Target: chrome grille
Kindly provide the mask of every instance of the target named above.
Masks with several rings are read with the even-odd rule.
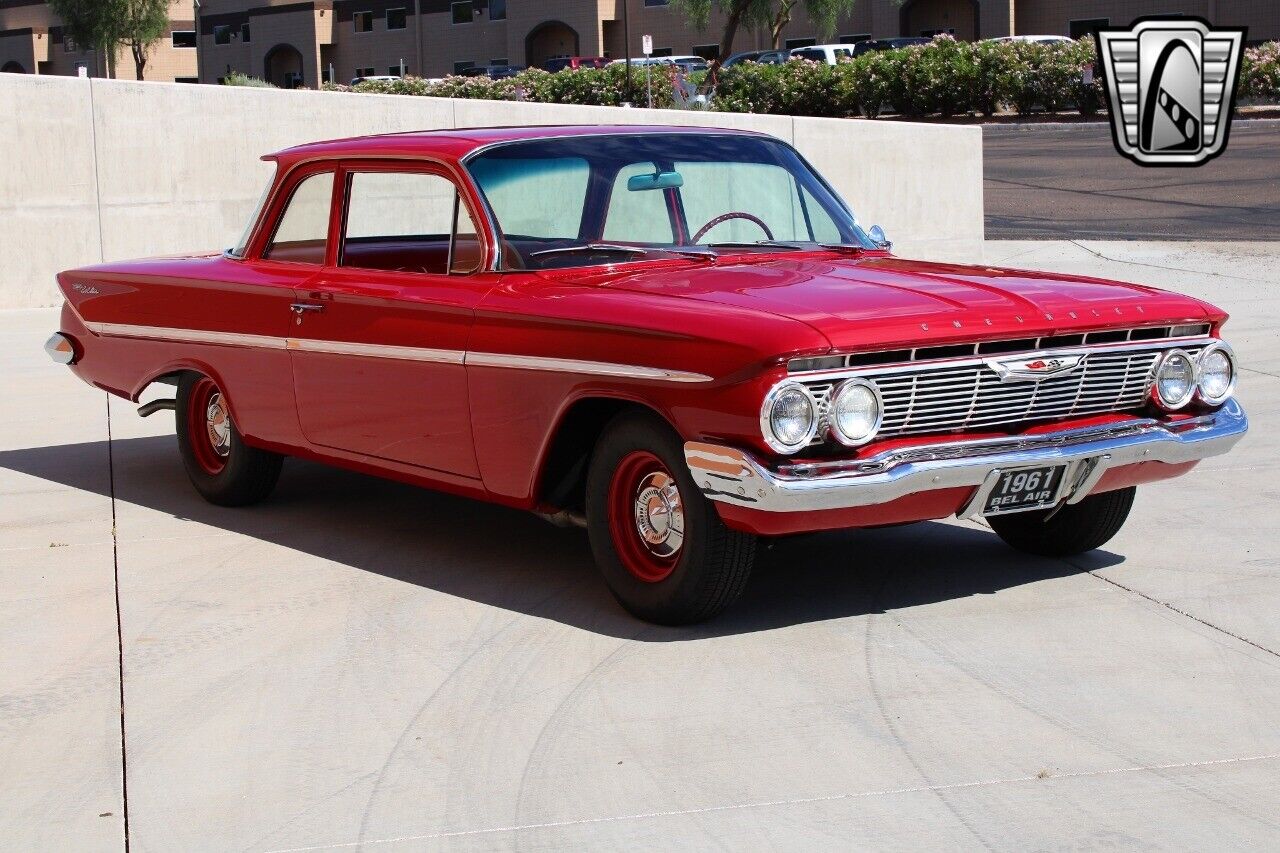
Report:
[[[1079,367],[1068,373],[1035,381],[1002,382],[996,372],[984,363],[967,362],[954,366],[921,364],[918,369],[878,373],[873,369],[857,373],[875,382],[880,389],[885,406],[879,437],[985,429],[1032,421],[1054,420],[1093,414],[1130,411],[1140,408],[1146,400],[1149,381],[1162,349],[1090,351]],[[817,401],[821,422],[815,444],[828,437],[828,401],[833,388],[840,380],[806,383]],[[1194,357],[1203,347],[1203,343],[1181,347]]]

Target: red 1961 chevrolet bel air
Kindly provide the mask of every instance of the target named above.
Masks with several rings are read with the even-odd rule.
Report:
[[[175,408],[179,449],[194,487],[214,504],[243,505],[269,496],[286,455],[304,457],[542,513],[555,522],[584,524],[603,577],[623,606],[643,619],[675,625],[710,618],[736,599],[747,581],[759,537],[949,517],[983,517],[1010,546],[1039,555],[1069,555],[1102,546],[1126,520],[1138,484],[1178,476],[1204,458],[1228,451],[1248,428],[1234,395],[1236,364],[1219,333],[1227,315],[1202,301],[1142,286],[1024,271],[895,259],[880,229],[862,230],[848,206],[789,145],[754,133],[660,127],[548,127],[409,133],[305,145],[273,155],[277,174],[240,243],[225,253],[108,264],[60,274],[66,304],[49,353],[90,384],[135,401],[152,382],[176,385],[176,395],[142,408]]]

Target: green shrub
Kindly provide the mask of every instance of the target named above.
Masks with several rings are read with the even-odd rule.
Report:
[[[222,78],[222,85],[257,88],[278,88],[274,84],[258,78],[251,77],[245,74],[238,72],[233,72]]]
[[[1273,102],[1280,100],[1280,42],[1268,42],[1254,48],[1245,49],[1242,61],[1241,75],[1238,97]]]
[[[906,116],[955,115],[976,112],[989,116],[1009,105],[1022,115],[1041,108],[1052,112],[1073,108],[1089,116],[1105,105],[1101,76],[1096,69],[1096,49],[1091,36],[1072,43],[960,42],[942,35],[929,44],[888,51],[870,52],[833,66],[797,59],[777,66],[741,63],[719,72],[710,108],[718,111],[828,117],[864,116],[873,119],[888,108]],[[427,96],[616,106],[629,99],[638,106],[647,103],[643,68],[633,68],[633,88],[628,96],[623,65],[612,65],[602,69],[569,70],[553,73],[531,68],[508,80],[453,76],[434,82],[412,77],[388,81],[369,81],[354,87],[326,84],[325,90]],[[1280,100],[1280,41],[1245,50],[1239,91],[1242,98],[1272,101]],[[650,68],[655,107],[677,106],[673,88],[678,72],[671,65]],[[226,81],[232,85],[270,85],[234,74]],[[703,74],[689,76],[688,83],[705,86]],[[1088,70],[1093,69],[1092,79],[1085,83]]]

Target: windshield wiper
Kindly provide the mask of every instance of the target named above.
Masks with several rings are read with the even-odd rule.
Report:
[[[602,252],[615,252],[638,256],[657,252],[676,255],[693,259],[713,261],[718,256],[714,249],[690,247],[667,247],[657,246],[646,248],[610,243],[590,243],[581,245],[541,250],[530,253],[529,257],[535,257],[559,254]]]
[[[745,241],[735,242],[720,242],[707,244],[711,249],[722,248],[730,249],[739,248],[777,248],[792,251],[801,251],[807,248],[805,244],[767,240],[750,242]]]
[[[536,257],[560,254],[591,252],[609,252],[624,253],[634,255],[647,255],[650,250],[633,246],[607,243],[590,243],[578,245],[541,250],[529,253],[529,257]]]

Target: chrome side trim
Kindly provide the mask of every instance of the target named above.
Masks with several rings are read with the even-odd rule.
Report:
[[[460,365],[464,363],[465,353],[461,351],[397,346],[379,345],[310,339],[298,339],[290,338],[285,341],[287,350],[397,360],[417,361]]]
[[[94,333],[107,336],[254,348],[322,353],[362,357],[488,367],[608,376],[622,378],[684,383],[711,382],[713,377],[698,373],[643,366],[569,359],[494,353],[482,353],[301,338],[288,338],[160,327],[105,323],[85,323],[86,327]]]
[[[286,349],[286,339],[282,337],[263,336],[187,329],[93,322],[85,324],[88,329],[96,334],[114,337],[141,338],[146,339],[268,349]]]
[[[1067,500],[1078,501],[1091,491],[1108,469],[1148,461],[1176,464],[1196,461],[1228,452],[1247,432],[1248,420],[1238,401],[1231,399],[1217,412],[1173,423],[1141,418],[1120,424],[1017,437],[926,445],[887,452],[872,458],[814,465],[793,464],[770,470],[752,455],[732,447],[690,441],[685,446],[685,459],[698,486],[709,499],[768,512],[805,512],[876,505],[929,490],[983,486],[994,471],[1017,467],[1056,464],[1070,464],[1067,476],[1074,487]],[[982,503],[969,500],[964,507],[970,511]]]
[[[687,383],[709,382],[713,377],[696,373],[641,366],[569,359],[489,353],[467,352],[465,362],[469,366],[475,366],[570,373]]]

